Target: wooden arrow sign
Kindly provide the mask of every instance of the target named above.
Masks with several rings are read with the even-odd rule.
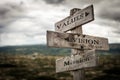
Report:
[[[93,9],[93,5],[89,6],[86,8],[77,12],[73,15],[72,16],[68,16],[68,17],[60,21],[55,24],[55,31],[60,32],[64,32],[74,28],[78,26],[89,22],[94,20],[94,16],[93,12],[94,14]]]
[[[109,39],[104,38],[91,36],[87,35],[85,35],[74,33],[62,33],[50,31],[47,31],[47,45],[51,47],[58,47],[65,48],[69,48],[76,49],[74,48],[79,49],[89,49],[104,50],[108,50],[109,49],[108,40]]]
[[[57,74],[59,72],[69,71],[83,68],[93,67],[97,66],[98,61],[97,63],[98,60],[96,59],[98,59],[95,53],[95,50],[88,50],[83,53],[85,54],[78,55],[80,54],[76,55],[72,56],[74,55],[70,56],[69,56],[62,58],[56,60],[56,70]]]

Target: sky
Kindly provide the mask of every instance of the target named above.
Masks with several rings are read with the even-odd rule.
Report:
[[[120,0],[4,0],[0,2],[0,46],[26,45],[39,44],[46,44],[46,32],[47,30],[54,31],[55,25],[55,23],[69,16],[70,10],[74,8],[78,8],[82,9],[92,4],[93,4],[94,8],[94,10],[95,20],[84,25],[82,25],[83,31],[84,34],[89,35],[103,37],[108,38],[110,44],[111,43],[120,43]]]

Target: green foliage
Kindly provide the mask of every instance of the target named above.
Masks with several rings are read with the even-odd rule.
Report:
[[[14,46],[0,47],[0,54],[14,54],[12,55],[19,54],[23,54],[27,55],[31,54],[36,53],[47,55],[70,55],[71,51],[70,49],[60,48],[52,48],[48,47],[45,45],[29,45],[27,46]],[[110,44],[110,50],[108,51],[97,51],[97,53],[104,54],[120,54],[120,44]]]
[[[119,78],[120,72],[120,55],[100,55],[99,58],[99,62],[97,63],[99,63],[97,67],[86,70],[87,74],[86,76],[88,79],[86,80],[120,80],[120,76]]]
[[[56,58],[60,57],[58,56],[49,56],[39,55],[35,58],[34,59],[30,58],[27,58],[28,55],[25,55],[21,58],[18,57],[20,56],[15,56],[11,55],[11,57],[9,54],[9,56],[5,58],[4,64],[8,64],[8,63],[12,65],[17,65],[14,67],[8,67],[10,66],[6,67],[0,67],[0,80],[61,80],[59,79],[66,80],[72,80],[72,74],[71,76],[70,72],[65,72],[56,74],[55,71],[55,62]],[[86,75],[86,80],[120,80],[120,76],[119,78],[120,72],[120,55],[99,55],[99,65],[93,68],[91,68],[85,69]],[[13,59],[14,63],[13,62],[9,62],[11,58],[17,57],[19,59],[15,60],[16,58],[14,60]],[[2,62],[2,64],[0,63],[2,66],[4,66]],[[0,58],[2,57],[3,59],[2,55]]]
[[[4,47],[0,47],[0,54],[14,54],[12,55],[19,54],[27,54],[25,55],[30,54],[37,53],[47,55],[65,55],[70,54],[70,49],[56,48],[50,48],[44,45],[30,45],[28,46],[12,46]]]
[[[0,47],[0,80],[72,80],[72,76],[71,76],[70,72],[65,72],[56,74],[55,71],[55,62],[56,58],[58,58],[62,56],[69,55],[71,51],[69,50],[71,49],[67,49],[59,48],[61,49],[55,48],[49,48],[44,45],[33,45],[31,46],[22,46]],[[86,73],[86,80],[120,80],[120,44],[111,44],[110,46],[110,50],[105,52],[105,51],[96,52],[101,54],[98,54],[99,58],[98,66],[89,69],[85,69]],[[37,55],[32,55],[35,53],[37,53]],[[50,55],[54,55],[55,56],[50,56]],[[117,55],[114,55],[115,54]]]
[[[36,77],[35,80],[57,80],[57,79],[51,76],[38,76],[40,77]]]

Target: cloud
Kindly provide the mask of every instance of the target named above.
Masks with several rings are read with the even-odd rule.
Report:
[[[37,35],[33,37],[29,37],[25,35],[22,33],[15,33],[17,34],[11,33],[2,33],[1,35],[0,33],[0,37],[3,37],[1,38],[0,39],[0,46],[14,45],[23,45],[28,44],[26,45],[33,44],[45,44],[45,41],[46,37],[45,36],[41,36]],[[6,41],[6,39],[7,39],[7,40]]]
[[[24,12],[24,10],[21,4],[19,4],[7,2],[8,3],[1,4],[0,7],[0,24],[1,26],[8,25],[8,24],[13,22],[23,16]]]
[[[64,2],[66,0],[43,0],[48,4],[56,4],[54,5],[59,4],[60,4]]]
[[[110,2],[107,0],[106,1],[101,3],[101,5],[100,3],[101,7],[99,11],[99,15],[98,16],[104,19],[112,20],[120,22],[120,15],[119,17],[120,12],[119,7],[120,9],[120,1],[119,0],[115,0],[111,2]]]
[[[0,3],[0,46],[9,45],[14,45],[33,44],[41,44],[46,43],[46,32],[47,30],[51,30],[54,31],[55,23],[63,19],[68,16],[69,16],[70,9],[75,8],[80,8],[82,9],[88,6],[89,5],[93,4],[94,6],[95,20],[91,22],[84,25],[83,26],[83,32],[87,35],[91,35],[96,36],[105,37],[109,39],[110,43],[116,43],[114,42],[120,43],[119,37],[120,33],[120,32],[119,8],[120,7],[119,0],[115,0],[111,2],[108,0],[65,0],[14,0],[8,1],[10,0],[5,0],[1,2]]]
[[[103,1],[97,5],[99,7],[95,9],[97,9],[96,16],[96,20],[97,22],[96,23],[102,27],[105,27],[111,29],[107,32],[109,32],[107,36],[109,39],[111,43],[116,43],[114,42],[120,43],[119,39],[120,35],[119,37],[120,33],[120,15],[119,17],[120,12],[119,7],[120,9],[120,1],[119,0],[115,0],[111,2],[108,1],[110,0],[105,0]]]
[[[40,3],[33,2],[33,0],[32,0],[29,2],[26,1],[21,3],[25,5],[21,5],[23,6],[19,8],[21,9],[23,9],[23,11],[19,13],[21,14],[19,15],[18,15],[14,13],[13,13],[15,17],[11,17],[11,16],[13,9],[10,9],[9,15],[8,12],[6,17],[6,18],[3,19],[8,20],[7,18],[10,18],[10,23],[8,23],[4,21],[4,25],[3,27],[1,24],[0,29],[1,27],[0,32],[1,37],[0,35],[1,40],[0,42],[0,46],[7,45],[14,45],[31,44],[42,44],[44,43],[45,45],[46,39],[46,31],[49,30],[54,30],[54,23],[58,20],[55,20],[61,17],[59,16],[63,16],[65,12],[61,11],[65,8],[60,6],[56,8],[53,8],[53,5],[48,5],[45,3],[44,3],[41,1],[42,4],[40,6]],[[18,10],[16,8],[16,11],[20,12],[19,11],[19,9]],[[42,7],[43,5],[44,7],[44,8]],[[57,10],[58,9],[59,7],[59,10]],[[14,3],[13,5],[15,5]],[[56,13],[56,9],[57,11]]]

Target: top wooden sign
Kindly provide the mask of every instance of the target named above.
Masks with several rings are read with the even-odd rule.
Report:
[[[91,5],[75,13],[74,15],[66,17],[66,18],[60,21],[55,24],[55,31],[60,32],[65,32],[74,28],[80,25],[82,25],[89,22],[94,20],[94,14],[93,9],[93,5]]]

